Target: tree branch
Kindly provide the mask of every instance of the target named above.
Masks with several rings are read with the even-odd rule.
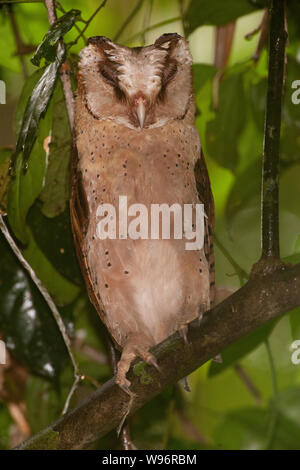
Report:
[[[281,112],[283,88],[286,37],[285,24],[285,0],[272,0],[270,11],[269,61],[268,85],[265,124],[265,135],[263,157],[262,186],[262,259],[278,260],[280,255],[279,244],[278,188],[279,170],[280,133],[281,123]]]
[[[132,414],[168,386],[189,374],[219,353],[228,346],[270,320],[300,305],[300,264],[290,267],[286,267],[275,271],[266,276],[253,276],[244,286],[220,304],[204,315],[201,324],[196,320],[189,324],[188,339],[187,345],[177,332],[152,350],[161,369],[160,373],[154,368],[140,361],[136,362],[131,368],[128,377],[132,384],[131,389],[136,395],[130,413]],[[38,434],[22,444],[18,449],[82,449],[106,434],[118,426],[127,409],[129,398],[111,379],[82,403]]]

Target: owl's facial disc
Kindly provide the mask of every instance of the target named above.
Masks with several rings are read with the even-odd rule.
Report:
[[[140,130],[154,126],[164,125],[168,120],[182,119],[186,114],[191,102],[192,92],[192,78],[191,67],[192,61],[188,47],[188,43],[177,33],[162,35],[152,46],[131,48],[115,44],[106,37],[98,37],[90,38],[88,45],[81,53],[80,71],[86,92],[86,106],[93,116],[99,119],[111,119],[123,124]]]

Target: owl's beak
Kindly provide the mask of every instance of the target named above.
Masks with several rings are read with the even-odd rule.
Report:
[[[145,119],[146,113],[146,108],[145,99],[141,97],[137,99],[136,99],[134,103],[136,115],[138,119],[140,127],[143,128],[144,126]]]

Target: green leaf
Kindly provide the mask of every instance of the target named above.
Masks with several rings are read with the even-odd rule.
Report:
[[[44,37],[31,60],[34,65],[39,66],[42,58],[45,58],[47,61],[52,62],[56,59],[56,52],[57,46],[59,39],[65,35],[73,26],[75,22],[79,19],[81,11],[72,9],[57,20],[50,28]]]
[[[240,69],[230,71],[221,83],[219,89],[219,101],[215,119],[208,122],[206,130],[206,144],[208,153],[219,164],[224,167],[234,170],[238,161],[239,156],[238,149],[238,139],[243,129],[245,123],[246,113],[245,106],[240,104],[245,102],[245,95],[243,81],[243,73]]]
[[[46,303],[24,268],[20,265],[3,236],[1,235],[0,240],[1,275],[0,292],[0,329],[3,333],[7,346],[19,360],[23,361],[32,372],[54,380],[60,372],[68,356],[60,332]]]
[[[5,214],[7,209],[7,196],[9,185],[10,179],[9,172],[10,160],[12,151],[3,147],[0,151],[0,214]]]
[[[36,203],[29,212],[28,217],[28,225],[31,230],[37,245],[50,262],[60,274],[75,284],[82,285],[82,279],[75,251],[74,243],[71,229],[69,212],[68,208],[61,214],[55,218],[49,219],[42,214]]]
[[[40,195],[39,199],[43,202],[42,209],[43,214],[49,217],[55,217],[64,211],[69,197],[69,191],[70,179],[69,166],[71,151],[71,135],[66,107],[61,85],[59,83],[53,99],[53,114],[52,131],[48,164],[45,185]]]
[[[80,289],[72,283],[59,274],[57,270],[53,266],[45,256],[38,246],[30,230],[28,228],[28,243],[26,247],[23,251],[24,256],[43,284],[45,286],[57,305],[65,305],[71,303],[76,298],[79,293]]]
[[[28,161],[28,166],[25,174],[23,170],[22,157],[20,154],[17,158],[14,177],[11,178],[8,196],[8,216],[10,225],[16,237],[25,245],[28,240],[28,236],[26,232],[26,218],[28,211],[40,193],[43,187],[47,165],[47,158],[46,153],[43,147],[43,140],[50,134],[51,128],[51,106],[47,112],[45,118],[41,120],[38,137],[34,145]]]
[[[225,415],[225,416],[214,432],[215,441],[219,449],[232,450],[264,450],[267,446],[267,439],[272,423],[274,412],[270,406],[269,410],[256,407],[252,407],[233,411]],[[282,407],[283,414],[279,411],[272,448],[275,450],[300,450],[300,442],[299,438],[300,432],[300,423],[295,421],[288,416],[286,410]],[[299,388],[298,390],[298,407],[299,405]]]
[[[14,164],[18,156],[22,151],[22,155],[24,164],[27,162],[35,142],[37,136],[39,123],[41,119],[45,114],[48,105],[52,95],[56,81],[59,69],[65,57],[65,51],[63,46],[58,53],[55,61],[47,66],[42,76],[35,87],[27,103],[17,141],[13,162]]]
[[[267,6],[267,0],[252,1],[246,0],[225,0],[213,0],[209,1],[205,0],[192,0],[184,16],[184,23],[187,35],[189,35],[197,28],[203,25],[223,25],[233,21],[242,16],[253,12]]]
[[[53,421],[58,418],[63,408],[64,404],[70,385],[67,391],[66,387],[58,387],[54,384],[40,377],[30,376],[27,381],[26,388],[25,398],[28,420],[32,434],[36,434],[50,424]],[[65,376],[65,371],[61,374]],[[72,378],[69,383],[71,383]]]
[[[256,194],[259,194],[261,185],[261,163],[260,159],[256,159],[250,166],[245,169],[242,173],[238,174],[228,196],[226,208],[226,213],[227,221],[230,223],[235,215],[242,209],[243,209],[252,196]]]
[[[192,68],[193,70],[193,79],[194,91],[195,95],[198,93],[208,80],[212,80],[215,75],[217,72],[217,70],[215,66],[208,64],[201,64],[195,63]]]
[[[45,71],[45,67],[36,70],[25,80],[17,105],[14,118],[14,129],[17,136],[22,126],[22,122],[27,104],[34,89],[37,84]]]
[[[239,340],[227,348],[221,353],[222,357],[222,363],[211,362],[210,367],[208,373],[208,377],[213,377],[217,375],[225,370],[229,367],[233,365],[255,349],[263,342],[268,338],[272,331],[278,319],[275,319],[260,327],[245,337]]]

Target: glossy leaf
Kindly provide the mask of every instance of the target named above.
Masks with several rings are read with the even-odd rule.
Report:
[[[32,372],[45,377],[53,379],[57,377],[67,358],[66,351],[61,335],[48,307],[38,290],[31,280],[10,249],[5,239],[1,235],[0,240],[1,274],[0,293],[0,328],[3,333],[7,346],[19,360],[23,361]]]
[[[267,6],[267,0],[225,0],[215,0],[211,1],[203,0],[192,0],[184,16],[184,22],[187,35],[191,34],[195,29],[203,25],[223,25],[233,21],[241,16],[246,15]]]
[[[51,106],[47,112],[45,118],[41,120],[38,137],[33,147],[28,163],[27,171],[24,173],[23,167],[22,154],[19,155],[16,162],[15,173],[11,180],[8,195],[8,216],[10,225],[16,237],[25,244],[28,240],[28,236],[26,232],[26,218],[28,211],[40,193],[43,187],[47,165],[47,158],[46,153],[43,147],[43,140],[50,134],[51,126]]]
[[[39,199],[43,202],[42,209],[43,214],[52,218],[64,212],[69,197],[70,175],[69,165],[71,152],[71,135],[66,108],[65,101],[60,83],[59,82],[53,98],[53,115],[52,130],[47,172],[46,176],[45,185],[40,195]]]
[[[65,53],[64,48],[61,48],[54,62],[53,62],[46,67],[44,72],[34,89],[27,103],[17,141],[14,157],[14,163],[18,155],[22,153],[23,161],[26,164],[31,152],[37,136],[39,123],[40,119],[44,116],[53,92],[59,69],[64,59]]]
[[[73,26],[75,22],[79,19],[80,15],[80,11],[78,10],[72,9],[61,17],[52,25],[48,31],[40,44],[31,60],[34,65],[39,66],[42,58],[45,58],[47,61],[52,62],[56,59],[56,50],[59,39],[65,35]]]

